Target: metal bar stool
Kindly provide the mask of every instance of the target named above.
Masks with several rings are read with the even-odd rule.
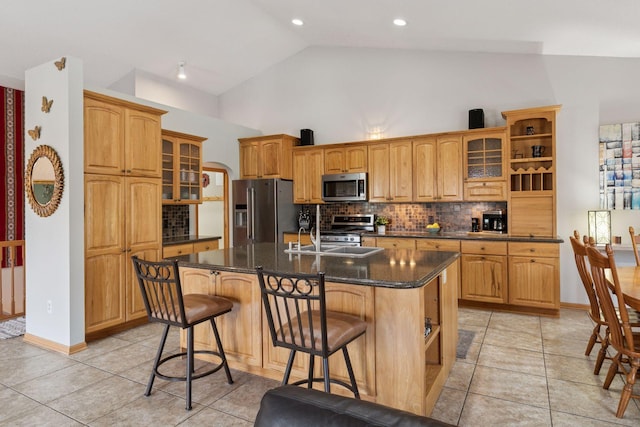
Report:
[[[354,315],[326,310],[324,273],[312,274],[291,274],[265,270],[261,267],[256,268],[261,290],[261,294],[272,340],[274,346],[291,349],[282,384],[288,383],[295,354],[299,351],[310,355],[308,378],[292,383],[294,385],[307,384],[308,388],[312,388],[312,382],[324,382],[324,391],[330,394],[330,384],[334,383],[343,386],[352,392],[356,398],[360,397],[347,348],[347,344],[364,334],[367,326],[366,322]],[[330,377],[328,359],[332,354],[342,349],[351,384]],[[323,364],[323,378],[314,378],[313,373],[315,356],[321,356]]]
[[[186,381],[186,410],[192,409],[191,400],[192,381],[214,373],[224,367],[229,385],[233,382],[215,321],[215,317],[231,311],[233,304],[227,299],[217,296],[201,294],[191,294],[183,295],[180,280],[177,261],[145,261],[133,255],[132,260],[139,284],[149,321],[166,324],[157,353],[150,378],[144,396],[149,396],[156,376],[162,379],[170,381]],[[193,326],[209,320],[217,343],[217,351],[209,350],[194,350]],[[187,331],[187,351],[165,357],[162,356],[170,326],[176,326]],[[173,376],[160,373],[159,368],[167,361],[186,356],[185,376]],[[220,363],[202,373],[195,374],[194,354],[211,354],[220,358]]]

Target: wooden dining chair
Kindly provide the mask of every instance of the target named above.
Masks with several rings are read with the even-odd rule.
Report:
[[[615,417],[622,418],[631,398],[640,399],[640,394],[634,394],[633,389],[640,364],[640,333],[634,333],[630,324],[628,311],[618,278],[614,255],[611,246],[606,244],[606,255],[602,254],[597,248],[589,245],[586,249],[587,255],[591,268],[591,273],[602,312],[608,325],[610,344],[618,352],[614,357],[602,388],[608,389],[615,375],[619,372],[625,373],[625,383],[620,398]],[[617,311],[611,294],[612,290],[619,306]],[[606,270],[610,271],[611,280],[607,279]]]
[[[630,226],[629,229],[633,250],[637,266],[640,266],[640,255],[638,251],[638,244],[640,244],[640,235],[636,235],[635,232],[634,227]]]
[[[594,374],[598,375],[604,360],[607,356],[608,339],[607,336],[607,323],[602,314],[592,279],[586,263],[587,255],[586,248],[589,244],[589,240],[585,235],[581,242],[579,231],[574,230],[574,235],[569,237],[573,251],[576,264],[579,275],[589,300],[589,308],[588,315],[595,325],[590,336],[585,352],[585,356],[589,356],[595,344],[600,343],[601,347],[598,353],[594,369]]]
[[[365,333],[367,326],[365,321],[356,316],[326,309],[324,273],[312,274],[297,274],[263,270],[262,267],[257,267],[256,271],[258,276],[262,299],[272,341],[274,346],[288,348],[290,353],[282,384],[287,385],[296,353],[301,352],[309,354],[308,378],[292,383],[292,385],[307,384],[307,388],[312,388],[312,383],[321,380],[324,384],[324,391],[330,394],[330,384],[334,383],[342,386],[351,391],[356,399],[360,397],[347,348],[348,344]],[[330,355],[341,350],[344,357],[351,384],[330,377],[328,360]],[[323,363],[323,378],[314,377],[314,356],[320,356]]]

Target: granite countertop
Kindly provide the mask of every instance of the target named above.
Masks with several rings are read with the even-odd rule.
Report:
[[[371,232],[369,233],[363,233],[363,236],[374,237],[397,237],[418,238],[441,239],[466,240],[481,240],[504,241],[521,242],[544,243],[562,243],[564,240],[558,237],[540,237],[512,236],[508,234],[504,234],[488,232],[477,232],[455,231],[450,232],[440,231],[436,233],[413,231],[391,231],[387,229],[387,232],[383,235]]]
[[[218,240],[222,238],[219,236],[207,236],[185,235],[180,236],[163,237],[163,246],[169,246],[181,244],[193,243],[207,241]]]
[[[438,276],[445,268],[456,260],[461,255],[457,252],[424,251],[405,249],[387,249],[363,258],[340,257],[310,254],[288,254],[283,251],[289,247],[283,244],[267,243],[259,243],[252,245],[236,247],[198,253],[176,257],[181,267],[192,267],[251,274],[255,273],[255,266],[262,266],[266,269],[292,273],[315,273],[323,270],[327,281],[369,286],[396,288],[414,288],[423,286]]]

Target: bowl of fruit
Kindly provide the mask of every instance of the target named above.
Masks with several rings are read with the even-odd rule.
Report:
[[[439,232],[441,228],[440,229],[440,225],[436,222],[437,223],[429,224],[426,227],[426,228],[429,233],[433,233],[434,234]]]

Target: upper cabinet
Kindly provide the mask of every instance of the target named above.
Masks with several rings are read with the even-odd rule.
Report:
[[[292,154],[292,148],[300,143],[300,139],[287,135],[282,134],[278,135],[273,135],[239,139],[240,147],[240,178],[245,179],[268,178],[274,178],[293,179]]]
[[[334,146],[324,149],[324,174],[356,173],[367,172],[367,144],[352,144],[344,144],[340,146]]]
[[[537,237],[553,237],[556,233],[555,155],[556,123],[556,115],[560,108],[559,104],[554,106],[508,111],[501,113],[507,122],[507,136],[509,143],[509,200],[508,227],[510,234]]]
[[[414,192],[413,200],[421,202],[436,201],[455,201],[462,200],[463,195],[462,176],[462,135],[453,134],[434,137],[417,138],[412,143]]]
[[[315,204],[322,203],[322,185],[321,181],[324,168],[324,152],[322,148],[305,146],[293,148],[293,202],[297,204],[307,204],[311,203]]]
[[[141,105],[135,104],[89,91],[84,92],[84,167],[85,173],[93,173],[115,175],[142,176],[159,178],[161,174],[160,136],[160,117],[165,111]]]
[[[369,202],[412,202],[412,145],[411,140],[402,140],[370,144],[368,148],[369,190]]]
[[[201,203],[202,153],[202,142],[207,139],[200,137],[162,129],[162,198],[163,204],[180,204]]]
[[[464,135],[463,140],[464,199],[470,201],[491,201],[506,200],[507,196],[504,151],[506,140],[506,129],[498,130],[494,129],[476,133]]]

